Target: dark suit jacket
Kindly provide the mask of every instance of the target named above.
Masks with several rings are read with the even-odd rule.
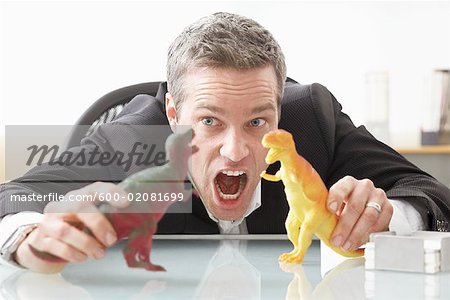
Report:
[[[320,84],[304,85],[288,80],[286,85],[282,102],[282,112],[279,127],[292,133],[299,153],[309,161],[321,176],[328,188],[344,176],[350,175],[358,179],[369,178],[378,187],[386,191],[388,198],[408,201],[419,211],[428,229],[442,231],[449,231],[450,211],[450,190],[426,173],[416,167],[391,148],[375,139],[363,126],[355,127],[349,117],[341,111],[341,106],[330,92]],[[9,195],[13,194],[42,193],[55,192],[63,194],[72,189],[79,188],[87,183],[80,183],[75,180],[86,178],[84,174],[98,174],[99,178],[109,178],[120,180],[139,169],[132,169],[126,173],[123,169],[110,167],[96,168],[85,166],[64,167],[41,165],[33,169],[22,177],[12,182],[1,185],[0,202],[0,216],[25,210],[42,211],[46,203],[38,202],[9,202]],[[282,183],[275,183],[262,180],[262,206],[246,218],[249,233],[285,233],[284,223],[288,210]],[[161,84],[157,96],[137,95],[124,109],[112,124],[155,125],[167,124],[164,109],[164,97],[166,90],[166,84]],[[159,233],[218,233],[218,227],[208,216],[200,199],[192,198],[193,213],[189,214],[166,214],[159,226]],[[99,146],[103,149],[120,148],[127,154],[127,147],[133,143],[131,135],[111,130],[111,124],[102,125],[92,136],[83,139],[81,146],[70,149],[75,153],[84,149]],[[51,181],[70,178],[74,183],[62,185],[55,183],[44,191],[32,181],[43,179]],[[280,167],[277,163],[269,167],[269,172],[273,173]]]

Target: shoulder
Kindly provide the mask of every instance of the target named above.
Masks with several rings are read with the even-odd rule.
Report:
[[[308,123],[314,122],[319,123],[321,127],[325,125],[324,122],[328,124],[333,124],[335,121],[336,110],[340,110],[341,107],[332,94],[326,87],[318,83],[303,85],[292,80],[288,80],[285,85],[284,93],[281,105],[281,121],[296,119],[306,119]],[[327,127],[327,131],[333,129]]]
[[[320,84],[316,83],[305,85],[287,81],[285,87],[281,108],[281,117],[278,127],[286,130],[292,133],[299,153],[309,161],[320,174],[325,174],[333,155],[335,126],[334,98],[327,88]]]
[[[281,109],[282,114],[281,120],[292,122],[293,119],[304,119],[311,127],[313,122],[314,124],[321,128],[322,134],[327,136],[334,131],[334,125],[336,121],[336,114],[340,111],[341,106],[330,91],[324,86],[318,83],[308,84],[304,85],[288,79],[285,86]]]
[[[152,96],[145,94],[139,94],[133,98],[130,102],[125,105],[123,109],[114,121],[116,123],[138,125],[167,125],[167,120],[165,116],[164,107],[163,103],[158,99]]]
[[[324,86],[318,83],[308,84],[301,84],[289,79],[288,80],[285,85],[283,97],[282,102],[282,107],[288,105],[289,105],[293,102],[298,105],[311,105],[317,110],[323,110],[327,111],[333,108],[333,96],[329,90]]]

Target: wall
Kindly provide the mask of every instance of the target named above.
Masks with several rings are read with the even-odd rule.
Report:
[[[420,106],[426,95],[426,78],[434,68],[449,68],[450,38],[450,1],[384,1],[278,2],[228,1],[193,2],[189,1],[139,2],[102,1],[94,2],[83,1],[27,2],[1,2],[1,56],[0,75],[1,101],[0,130],[7,124],[72,124],[91,103],[107,92],[126,85],[165,78],[165,53],[170,43],[184,26],[207,14],[219,11],[236,12],[253,18],[270,30],[278,40],[285,52],[289,75],[302,83],[320,82],[331,90],[357,125],[364,123],[366,94],[364,78],[367,71],[388,70],[390,75],[390,108],[392,143],[413,146],[419,144]]]

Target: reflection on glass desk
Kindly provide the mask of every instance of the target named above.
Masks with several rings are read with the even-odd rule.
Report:
[[[108,250],[104,259],[97,261],[91,260],[81,264],[70,265],[59,275],[46,275],[0,266],[0,299],[248,299],[450,299],[450,272],[431,275],[380,271],[365,271],[364,266],[364,258],[347,259],[326,273],[323,269],[329,257],[320,257],[329,252],[320,251],[320,241],[314,240],[306,256],[303,264],[279,264],[277,258],[282,252],[291,251],[290,242],[284,239],[272,239],[262,236],[251,236],[222,240],[220,234],[208,239],[172,239],[168,237],[154,240],[151,258],[154,263],[163,265],[168,271],[155,273],[127,267],[121,252],[123,242]]]

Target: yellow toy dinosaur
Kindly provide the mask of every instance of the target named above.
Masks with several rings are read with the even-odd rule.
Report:
[[[331,235],[337,223],[337,216],[328,211],[326,203],[328,194],[328,190],[321,179],[319,175],[311,165],[301,156],[297,154],[294,141],[292,135],[288,132],[280,129],[269,132],[262,138],[262,145],[266,148],[270,149],[265,159],[266,163],[271,164],[277,161],[281,162],[281,168],[277,171],[275,175],[267,174],[264,170],[261,175],[264,179],[275,182],[282,180],[285,187],[286,198],[289,204],[290,209],[285,224],[289,240],[295,246],[291,252],[280,255],[279,260],[283,262],[294,263],[301,263],[307,250],[311,243],[313,234],[319,238],[329,247],[341,255],[351,257],[362,256],[365,252],[361,249],[348,252],[334,246],[330,240]]]

